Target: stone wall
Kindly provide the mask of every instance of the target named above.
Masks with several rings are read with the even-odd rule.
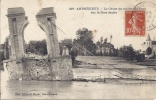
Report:
[[[73,77],[73,73],[71,67],[72,69],[72,62],[70,56],[60,56],[62,57],[52,58],[51,59],[51,64],[52,76],[53,80],[71,80]]]
[[[25,58],[24,60],[23,58],[24,67],[23,65],[24,74],[23,79],[30,80],[36,80],[41,79],[45,80],[43,79],[47,80],[51,80],[50,74],[50,70],[49,65],[50,67],[50,62],[48,62],[48,59],[29,59]]]
[[[4,67],[4,71],[6,72],[9,79],[9,80],[12,79],[18,79],[22,77],[24,70],[23,69],[23,65],[22,60],[18,60],[10,59],[9,60],[5,60],[3,61],[4,65],[3,63]]]
[[[73,77],[72,67],[72,63],[70,57],[71,56],[59,56],[61,57],[52,58],[42,59],[38,59],[24,58],[20,60],[7,60],[3,62],[6,63],[4,67],[5,71],[8,73],[9,77],[9,79],[14,79],[31,80],[71,80]]]

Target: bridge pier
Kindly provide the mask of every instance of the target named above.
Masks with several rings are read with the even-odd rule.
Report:
[[[27,17],[25,16],[25,12],[23,8],[19,7],[17,8],[9,8],[7,18],[8,16],[10,34],[11,50],[11,56],[9,60],[5,60],[4,62],[5,64],[4,68],[7,72],[9,76],[9,79],[32,80],[32,79],[43,80],[70,80],[73,78],[72,65],[71,57],[66,55],[61,56],[60,53],[58,38],[56,30],[55,19],[56,19],[56,15],[53,10],[53,7],[48,8],[44,8],[39,11],[36,16],[38,24],[42,30],[46,33],[47,38],[46,39],[47,44],[48,56],[47,58],[34,58],[32,59],[28,57],[24,57],[25,53],[25,44],[24,37],[23,33],[25,28],[29,22],[27,21]]]

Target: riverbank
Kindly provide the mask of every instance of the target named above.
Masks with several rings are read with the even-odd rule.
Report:
[[[88,68],[99,69],[112,67],[115,68],[126,68],[130,69],[128,68],[137,69],[142,69],[151,68],[156,69],[156,59],[146,59],[141,62],[138,62],[134,60],[135,61],[128,61],[123,58],[119,57],[112,57],[96,56],[78,56],[77,58],[76,56],[77,64],[77,68]]]
[[[84,82],[100,82],[106,84],[114,84],[129,85],[135,85],[140,84],[140,85],[144,84],[148,85],[146,84],[156,84],[156,81],[155,80],[151,80],[137,79],[123,78],[104,78],[90,79],[84,79],[79,78],[75,79],[72,79],[72,81],[76,81],[79,82],[77,81]]]
[[[76,58],[77,62],[77,68],[73,68],[74,76],[75,79],[76,77],[76,80],[81,80],[81,79],[85,81],[92,80],[87,78],[91,78],[95,79],[93,81],[100,78],[105,79],[105,78],[114,80],[114,82],[118,80],[115,79],[119,79],[119,80],[124,77],[124,79],[129,78],[133,81],[134,79],[138,79],[138,80],[142,79],[149,80],[155,80],[156,76],[156,67],[154,63],[156,63],[155,60],[145,60],[144,62],[128,61],[120,57],[110,57],[92,56],[79,56]],[[147,65],[148,64],[154,64],[151,66]],[[128,76],[128,77],[126,76],[127,74]],[[146,63],[146,66],[145,64]]]

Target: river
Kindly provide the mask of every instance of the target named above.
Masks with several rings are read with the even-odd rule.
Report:
[[[140,84],[136,83],[136,84],[113,83],[95,82],[65,81],[21,81],[13,80],[7,81],[7,74],[3,71],[1,71],[1,98],[4,99],[16,99],[14,100],[21,99],[153,99],[151,100],[156,99],[156,84],[151,83],[145,84]],[[147,76],[156,76],[156,73],[155,66],[146,66],[134,65],[127,63],[120,63],[115,60],[114,64],[116,68],[121,68],[124,70],[119,69],[123,72],[131,74]],[[110,77],[113,75],[117,74],[117,73],[111,70],[104,67],[105,68],[100,67],[103,69],[98,69],[78,68],[73,68],[74,78],[80,77],[81,76],[85,77],[89,76],[100,76],[101,78],[106,77]],[[109,63],[112,64],[112,60],[109,59],[103,58],[98,57],[98,61],[104,62],[100,59],[103,59]],[[94,63],[92,60],[88,59],[89,57],[85,60],[90,63]],[[82,60],[86,59],[85,57],[81,57],[81,61]]]
[[[152,99],[156,98],[156,84],[133,84],[129,85],[123,84],[108,84],[101,82],[86,82],[66,81],[23,81],[11,80],[9,81],[5,80],[5,75],[3,71],[1,71],[1,98],[4,99],[50,99]]]

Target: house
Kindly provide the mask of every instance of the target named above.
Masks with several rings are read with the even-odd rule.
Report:
[[[115,49],[113,44],[109,43],[106,43],[104,44],[100,46],[101,45],[97,46],[96,53],[96,55],[107,56],[111,56],[116,55],[116,49]]]

